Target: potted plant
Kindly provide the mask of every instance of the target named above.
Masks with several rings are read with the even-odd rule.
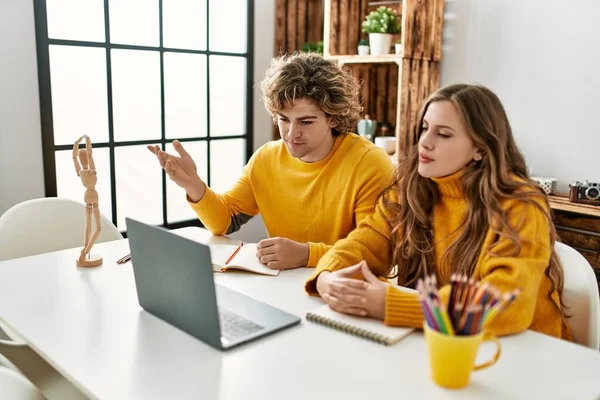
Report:
[[[376,56],[383,54],[390,54],[392,34],[396,34],[400,32],[400,19],[394,10],[388,7],[381,6],[368,14],[362,24],[362,31],[369,34],[370,50],[372,55]]]
[[[305,52],[315,52],[319,54],[323,54],[323,41],[319,41],[315,43],[307,42],[305,42],[302,49]]]
[[[369,54],[369,44],[367,40],[365,39],[360,39],[358,43],[358,55],[365,56]]]
[[[400,55],[402,52],[402,44],[401,39],[397,39],[399,40],[395,43],[395,54]]]

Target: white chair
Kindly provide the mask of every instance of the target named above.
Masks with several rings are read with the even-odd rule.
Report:
[[[70,199],[50,197],[29,200],[15,205],[0,216],[0,261],[83,246],[85,219],[85,204]],[[96,243],[117,240],[123,238],[116,226],[105,217],[101,215],[101,233]],[[92,233],[94,229],[94,223],[92,219]]]
[[[580,344],[599,351],[600,345],[600,302],[596,276],[590,264],[578,251],[563,243],[556,242],[555,248],[561,260],[564,271],[564,287],[562,297],[564,304],[568,307],[565,312],[572,316],[567,319],[574,341]]]
[[[268,236],[264,222],[261,215],[257,213],[257,215],[251,218],[247,223],[243,224],[239,230],[227,236],[233,239],[242,241],[250,243],[257,243],[261,240],[268,238]]]
[[[25,377],[14,371],[5,367],[0,367],[0,398],[4,399],[19,400],[43,400],[47,398],[30,382]]]
[[[14,206],[0,216],[0,261],[83,246],[86,204],[69,199],[49,197],[25,201]],[[81,399],[85,398],[80,392],[67,382],[61,375],[36,353],[16,334],[0,321],[0,355],[5,355],[4,362],[0,359],[0,364],[6,365],[8,361],[15,371],[20,372],[32,381],[46,394],[59,393],[58,398]],[[114,224],[101,214],[101,232],[95,244],[124,238]],[[92,233],[96,227],[92,218]],[[9,341],[3,338],[8,335]]]

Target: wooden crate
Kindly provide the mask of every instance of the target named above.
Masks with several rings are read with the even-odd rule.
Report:
[[[278,55],[303,49],[304,42],[315,43],[323,40],[323,7],[322,0],[276,0],[275,7],[275,55]]]
[[[360,77],[369,76],[369,83],[363,81],[362,97],[364,110],[373,119],[384,122],[392,127],[398,140],[396,157],[401,160],[415,141],[415,126],[418,111],[426,97],[439,88],[439,63],[441,58],[444,0],[404,0],[400,2],[383,2],[396,9],[402,19],[401,32],[403,51],[400,55],[370,56],[357,56],[357,44],[360,37],[367,37],[361,31],[361,24],[367,13],[379,6],[381,2],[370,2],[362,0],[324,0],[324,56],[345,65],[352,64],[353,71]],[[384,75],[388,89],[383,90],[380,83],[384,81]],[[390,73],[390,68],[396,68],[396,74]],[[385,68],[380,64],[389,64]],[[371,78],[377,76],[376,82]],[[397,82],[391,82],[395,77]]]
[[[370,118],[386,124],[398,139],[397,157],[401,158],[414,141],[416,114],[424,99],[439,87],[439,64],[441,57],[444,0],[369,1],[365,0],[276,0],[275,55],[302,49],[304,42],[324,41],[324,56],[350,68],[362,84],[361,95],[363,114],[368,114]],[[402,55],[371,56],[361,57],[357,55],[358,40],[369,36],[362,32],[361,25],[366,15],[383,3],[396,10],[402,19],[401,35],[393,35],[393,44],[401,36],[404,46]],[[274,139],[278,138],[277,128],[274,129]]]

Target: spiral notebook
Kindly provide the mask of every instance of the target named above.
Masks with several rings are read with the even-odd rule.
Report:
[[[357,317],[340,313],[330,309],[328,305],[324,305],[306,314],[306,320],[329,327],[345,333],[386,345],[392,345],[398,342],[415,330],[414,328],[400,327],[391,327],[387,326],[381,321],[368,318]]]

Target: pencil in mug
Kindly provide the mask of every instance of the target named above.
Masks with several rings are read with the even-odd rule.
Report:
[[[441,302],[437,288],[437,280],[435,276],[427,276],[423,279],[419,279],[417,286],[419,297],[427,323],[434,329],[448,335],[471,335],[476,334],[491,323],[493,319],[514,301],[521,291],[517,289],[503,295],[487,282],[481,283],[464,275],[454,273],[451,277],[451,290],[448,303],[446,306]]]
[[[439,318],[441,321],[446,331],[445,333],[452,336],[455,334],[449,315],[447,311],[443,306],[443,304],[439,297],[437,289],[437,281],[435,275],[433,275],[429,281],[429,290],[433,299],[434,310],[436,310],[436,313],[439,314]]]
[[[516,289],[509,293],[505,293],[502,297],[502,301],[498,302],[487,311],[484,317],[483,324],[483,328],[486,328],[496,317],[499,314],[507,308],[516,298],[520,294],[520,289]]]
[[[419,298],[427,324],[434,329],[439,331],[440,329],[433,315],[432,308],[429,303],[427,296],[424,292],[423,286],[423,282],[419,280],[417,285],[417,289],[419,294]]]
[[[443,307],[434,284],[435,282],[435,278],[425,277],[424,280],[418,280],[417,289],[419,291],[423,312],[430,327],[444,334],[450,335],[454,335],[455,333],[446,309]]]
[[[455,301],[456,295],[456,287],[458,284],[458,282],[456,278],[458,274],[452,273],[451,276],[451,292],[447,307],[447,311],[451,318],[452,318],[452,311],[454,308]]]
[[[452,307],[456,308],[458,304],[464,305],[464,297],[468,289],[467,286],[467,277],[463,275],[463,276],[458,275],[457,279],[458,279],[457,291],[455,303]],[[455,315],[454,315],[455,318],[460,317]],[[462,309],[464,307],[460,307],[462,311]]]

